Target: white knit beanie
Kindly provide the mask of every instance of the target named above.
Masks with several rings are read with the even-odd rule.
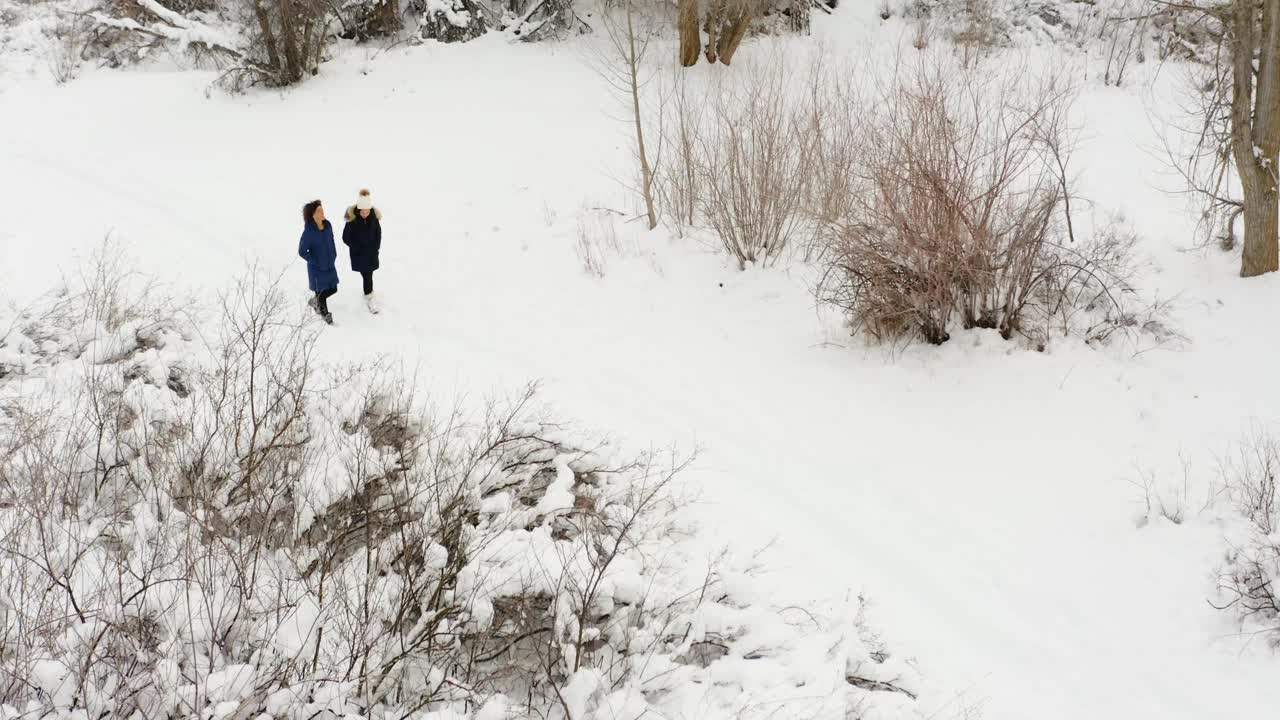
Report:
[[[359,210],[369,210],[373,208],[373,202],[370,194],[368,190],[361,190],[357,199],[356,208]]]

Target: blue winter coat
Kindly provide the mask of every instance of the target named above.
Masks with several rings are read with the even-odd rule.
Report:
[[[307,261],[309,289],[313,292],[319,292],[329,289],[336,289],[339,281],[335,263],[337,258],[332,225],[327,219],[322,230],[312,222],[307,222],[300,239],[298,251],[299,256]]]
[[[360,218],[354,206],[347,209],[345,216],[345,223],[342,235],[343,242],[350,248],[350,258],[352,270],[356,272],[371,272],[379,269],[379,253],[381,242],[380,212],[376,209],[372,210],[368,218]]]

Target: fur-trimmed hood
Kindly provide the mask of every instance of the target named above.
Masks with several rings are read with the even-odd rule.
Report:
[[[349,223],[354,221],[358,217],[357,213],[357,209],[355,205],[352,205],[347,208],[345,215],[345,221]],[[380,223],[382,217],[380,210],[375,207],[371,210],[374,216]]]

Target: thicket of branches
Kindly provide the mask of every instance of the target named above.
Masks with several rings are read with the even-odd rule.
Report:
[[[1219,578],[1219,591],[1225,603],[1220,607],[1234,611],[1252,631],[1260,631],[1268,635],[1273,646],[1280,647],[1280,575],[1280,495],[1277,491],[1277,477],[1280,473],[1280,442],[1271,432],[1258,428],[1245,438],[1234,457],[1225,462],[1222,473],[1227,497],[1236,511],[1247,521],[1250,531],[1246,541],[1231,549],[1227,563]]]
[[[1075,138],[1069,120],[1074,88],[1062,75],[1030,75],[1024,68],[966,56],[926,51],[885,68],[853,67],[816,52],[805,66],[776,55],[742,73],[717,77],[708,87],[699,87],[680,76],[660,94],[662,106],[652,121],[664,152],[655,172],[662,213],[675,228],[708,228],[741,269],[799,254],[821,266],[818,300],[846,312],[853,330],[883,341],[910,337],[941,344],[954,328],[986,328],[1042,346],[1054,333],[1101,341],[1118,332],[1149,332],[1164,339],[1163,305],[1141,302],[1133,282],[1139,265],[1133,249],[1136,238],[1118,219],[1096,221],[1074,190],[1071,157]]]
[[[807,236],[810,226],[805,213],[807,196],[813,186],[809,178],[820,158],[811,125],[812,98],[794,90],[805,78],[776,54],[766,62],[752,63],[740,73],[715,78],[707,88],[678,75],[662,92],[662,104],[650,118],[664,152],[654,174],[665,218],[676,228],[708,227],[741,270],[753,265],[769,265],[784,257],[797,239]]]
[[[1068,118],[1073,89],[1061,76],[1030,77],[1023,69],[967,66],[927,57],[897,68],[891,79],[875,85],[847,132],[828,135],[851,160],[842,170],[848,190],[825,214],[836,219],[824,229],[826,274],[820,285],[820,298],[847,311],[856,327],[879,339],[918,336],[933,344],[946,341],[951,327],[996,329],[1006,338],[1020,335],[1042,344],[1055,327],[1098,340],[1117,328],[1138,323],[1127,308],[1132,270],[1132,238],[1109,227],[1077,239],[1073,219],[1070,155],[1073,143]],[[1074,315],[1083,310],[1095,321],[1078,327]],[[853,137],[859,150],[849,153],[843,146]]]
[[[321,714],[410,717],[438,711],[459,717],[632,718],[688,699],[711,675],[733,679],[745,655],[822,682],[833,646],[851,670],[822,696],[854,705],[874,695],[910,693],[906,668],[866,643],[858,627],[791,622],[747,593],[750,569],[723,555],[699,563],[686,553],[677,476],[689,459],[653,452],[618,461],[604,443],[583,441],[538,410],[532,387],[473,414],[415,398],[413,382],[379,365],[332,367],[318,361],[315,323],[270,280],[252,273],[227,293],[214,317],[185,317],[155,289],[123,271],[126,261],[106,251],[75,287],[12,315],[0,328],[0,712],[62,717],[196,718],[311,717]],[[697,703],[733,705],[742,689],[720,695],[697,690]],[[760,633],[782,643],[762,648]]]

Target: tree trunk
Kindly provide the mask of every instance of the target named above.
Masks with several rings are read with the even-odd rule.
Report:
[[[269,65],[277,71],[280,67],[280,62],[275,33],[273,29],[267,9],[263,4],[263,0],[256,0],[254,4],[254,12],[263,36],[263,42],[265,46]]]
[[[297,18],[293,0],[278,0],[278,6],[280,17],[280,27],[279,40],[283,47],[283,59],[285,63],[282,69],[285,84],[293,84],[302,79],[302,62],[299,45],[299,34],[296,27]]]
[[[739,6],[732,9],[732,20],[730,24],[721,30],[719,38],[718,51],[720,61],[726,65],[730,64],[733,57],[750,27],[752,19],[752,14],[746,3],[741,1],[734,3]]]
[[[720,35],[724,22],[724,0],[710,0],[706,12],[704,22],[704,28],[707,34],[707,44],[705,50],[705,56],[708,63],[714,64],[718,59],[718,44]]]
[[[1280,0],[1236,0],[1233,8],[1232,37],[1233,85],[1231,119],[1232,152],[1244,195],[1244,236],[1241,275],[1247,277],[1280,270],[1280,210],[1277,189],[1277,158],[1280,153]],[[1256,88],[1254,66],[1257,57]],[[1261,5],[1260,19],[1256,12]]]
[[[379,21],[381,31],[385,34],[391,34],[397,32],[401,27],[399,3],[398,0],[386,0],[380,7],[380,16]]]
[[[637,47],[635,29],[633,23],[633,11],[631,3],[627,1],[626,10],[627,34],[627,53],[628,75],[637,143],[637,150],[641,172],[642,195],[645,203],[649,230],[653,230],[658,224],[653,192],[653,172],[648,160],[644,137],[640,93],[640,70],[642,51]]]
[[[1265,169],[1257,168],[1246,173],[1241,173],[1244,192],[1244,242],[1242,255],[1241,276],[1250,277],[1280,270],[1280,246],[1276,243],[1280,233],[1280,217],[1276,206],[1280,199],[1275,191],[1274,180]],[[1251,180],[1244,180],[1245,174],[1251,175]]]
[[[698,0],[678,0],[679,59],[682,66],[690,67],[696,64],[701,47],[701,38],[698,20]]]

